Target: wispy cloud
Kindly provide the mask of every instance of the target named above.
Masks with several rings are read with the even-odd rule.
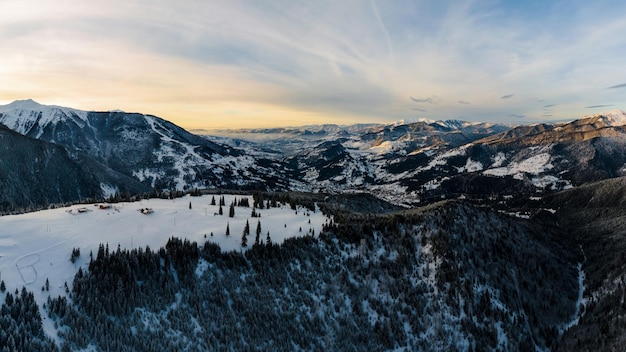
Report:
[[[427,112],[428,110],[420,108],[416,108],[414,107],[410,109],[416,111],[421,112]]]
[[[0,48],[10,48],[0,54],[0,101],[31,97],[44,103],[69,105],[85,109],[119,109],[157,114],[187,127],[209,128],[219,123],[250,125],[305,124],[339,119],[345,122],[396,120],[407,118],[414,106],[427,106],[434,118],[464,116],[468,119],[498,121],[517,118],[511,111],[537,116],[527,105],[530,98],[539,96],[559,108],[554,118],[575,118],[583,115],[580,106],[590,106],[599,101],[624,101],[617,95],[626,82],[600,90],[622,70],[626,47],[621,39],[626,30],[624,1],[610,0],[601,3],[579,2],[564,7],[541,1],[532,7],[516,2],[475,1],[458,3],[403,0],[394,1],[366,0],[291,2],[280,0],[226,0],[171,2],[149,0],[93,2],[66,0],[60,4],[33,0],[4,0],[0,14]],[[506,91],[516,93],[500,96],[506,103],[494,97]]]
[[[517,119],[521,119],[526,117],[526,115],[520,114],[509,114],[509,116]]]
[[[585,106],[586,109],[599,108],[610,107],[614,105],[606,104],[601,104],[599,105],[595,105]]]
[[[435,96],[424,98],[415,98],[411,96],[410,99],[414,102],[418,103],[422,103],[435,104],[437,100],[437,97]]]
[[[626,88],[626,83],[621,83],[623,84],[619,84],[612,86],[606,88],[608,89],[625,88]]]
[[[549,105],[545,105],[542,107],[547,108],[553,107],[556,105],[554,104],[547,104]]]

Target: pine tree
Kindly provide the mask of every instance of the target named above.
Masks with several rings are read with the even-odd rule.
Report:
[[[229,217],[233,218],[235,214],[235,210],[234,203],[230,205],[229,212]]]
[[[268,230],[266,237],[266,245],[269,245],[267,246],[271,245],[272,241],[271,243],[270,233]]]
[[[245,235],[249,235],[250,233],[250,228],[248,220],[247,219],[246,224],[244,228],[243,234]]]
[[[247,236],[249,235],[250,231],[249,223],[247,220],[243,231],[242,238],[242,247],[247,247]]]
[[[229,236],[230,234],[229,223],[227,223],[226,232],[226,236]]]
[[[216,204],[215,198],[213,195],[211,201],[210,205],[215,206]]]
[[[190,200],[189,205],[189,209],[192,209],[192,205]]]
[[[260,243],[261,226],[260,219],[257,224],[256,232],[255,243],[257,245],[261,244]]]
[[[222,206],[220,203],[219,210],[219,215],[223,215],[223,211]]]
[[[6,290],[6,286],[4,280],[3,280],[1,281],[0,282],[0,292],[4,293]]]

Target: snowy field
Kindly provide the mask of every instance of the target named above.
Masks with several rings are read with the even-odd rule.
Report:
[[[110,251],[115,251],[119,247],[128,249],[149,246],[153,250],[163,247],[171,236],[198,242],[200,246],[206,241],[217,242],[223,251],[242,251],[241,241],[246,219],[250,225],[250,234],[248,238],[248,248],[254,244],[258,220],[261,222],[261,240],[265,241],[268,230],[272,243],[282,243],[286,238],[305,235],[311,233],[318,234],[327,220],[318,209],[315,213],[300,207],[297,212],[287,205],[277,208],[256,210],[261,214],[260,218],[251,218],[252,208],[236,207],[234,218],[228,217],[229,206],[235,198],[240,199],[245,196],[225,195],[224,215],[218,215],[219,205],[211,206],[211,194],[200,197],[185,197],[172,200],[152,199],[129,203],[79,205],[18,215],[0,217],[0,279],[4,280],[7,290],[14,291],[24,286],[34,293],[40,308],[49,296],[65,295],[65,282],[70,289],[75,274],[79,267],[87,270],[91,251],[95,259],[100,243],[108,244]],[[70,260],[73,248],[79,248],[81,254],[73,264]],[[141,209],[151,208],[152,214],[142,214]],[[49,280],[49,291],[42,291],[47,279]],[[227,223],[230,229],[230,236],[225,236]],[[4,301],[5,295],[0,293],[0,304]],[[220,196],[214,195],[218,205]],[[251,205],[253,201],[251,196],[247,196]]]

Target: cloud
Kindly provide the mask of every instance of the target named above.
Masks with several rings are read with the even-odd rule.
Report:
[[[626,88],[626,83],[621,83],[623,84],[619,84],[612,86],[606,88],[608,89],[625,88]]]
[[[542,107],[547,108],[553,107],[556,105],[554,104],[547,104],[549,105],[545,105]]]
[[[509,116],[517,119],[521,119],[526,117],[526,115],[520,114],[509,114]]]
[[[422,112],[428,112],[428,110],[420,108],[414,108],[416,107],[410,109],[412,110]]]
[[[234,0],[189,0],[179,3],[146,0],[95,2],[68,0],[57,3],[32,0],[4,0],[0,14],[0,47],[7,48],[0,56],[0,100],[32,97],[46,103],[80,102],[78,109],[116,108],[157,114],[181,125],[208,128],[217,123],[281,125],[286,118],[291,125],[334,118],[352,122],[403,119],[413,106],[428,107],[435,118],[464,115],[468,120],[499,121],[512,119],[511,110],[536,117],[526,110],[530,97],[540,97],[559,106],[554,118],[582,116],[581,107],[600,101],[619,101],[618,90],[597,89],[615,80],[615,72],[621,72],[626,51],[622,34],[626,32],[625,3],[615,0],[600,4],[579,2],[565,8],[542,2],[529,7],[506,1],[470,1],[461,3],[405,0],[320,0],[309,2]],[[506,103],[497,100],[503,90],[516,93],[500,96]],[[625,82],[606,89],[625,88]],[[416,94],[407,102],[406,92]]]
[[[599,108],[610,107],[614,105],[600,104],[602,105],[597,105],[585,106],[586,110],[587,109]]]
[[[418,103],[422,103],[435,104],[438,97],[434,96],[426,98],[415,98],[411,96],[410,99],[415,102]]]

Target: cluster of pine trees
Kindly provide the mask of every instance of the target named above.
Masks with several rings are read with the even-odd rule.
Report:
[[[16,290],[13,295],[11,292],[6,293],[5,301],[0,310],[0,344],[2,352],[25,351],[53,351],[57,350],[57,346],[44,332],[42,326],[42,320],[39,313],[39,309],[32,292],[28,292],[24,287],[21,291]]]

